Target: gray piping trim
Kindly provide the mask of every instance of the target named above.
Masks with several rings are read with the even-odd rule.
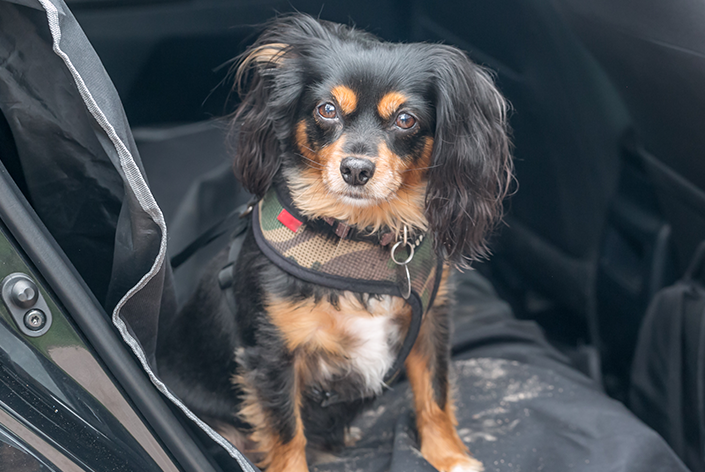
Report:
[[[112,319],[126,343],[130,346],[154,385],[177,406],[210,437],[227,451],[240,465],[245,472],[255,472],[241,452],[187,408],[152,371],[138,342],[128,331],[126,325],[119,315],[122,308],[133,295],[145,287],[150,280],[155,276],[164,263],[166,255],[167,229],[163,215],[145,181],[129,150],[97,104],[81,76],[66,53],[60,49],[61,33],[58,10],[50,0],[38,0],[46,12],[48,24],[53,39],[53,50],[66,64],[87,107],[91,114],[110,139],[117,151],[122,169],[125,174],[127,182],[134,193],[143,210],[149,215],[161,230],[161,239],[159,252],[150,270],[119,302],[113,312]]]

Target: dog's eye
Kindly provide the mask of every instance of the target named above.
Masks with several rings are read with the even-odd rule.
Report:
[[[333,104],[329,103],[324,103],[317,108],[318,112],[321,117],[328,119],[332,119],[337,117],[337,112],[336,108]]]
[[[413,127],[416,123],[416,119],[411,115],[407,113],[400,113],[397,117],[395,122],[398,127],[402,129],[409,129]]]

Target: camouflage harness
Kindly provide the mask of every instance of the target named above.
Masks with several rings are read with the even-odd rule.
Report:
[[[241,217],[251,214],[251,225],[256,243],[264,255],[281,270],[304,281],[337,290],[402,297],[412,309],[412,317],[406,337],[392,366],[383,381],[388,384],[397,376],[418,335],[424,315],[431,308],[442,277],[443,259],[433,250],[433,241],[430,235],[407,235],[394,241],[394,234],[387,230],[375,233],[355,228],[331,219],[308,219],[300,215],[286,190],[272,187],[260,202],[251,204]],[[232,286],[236,262],[244,237],[245,224],[241,224],[231,244],[227,265],[221,270],[218,279],[233,313],[237,310],[232,290],[227,290]],[[312,389],[307,395],[323,407],[346,400],[336,393]]]
[[[288,197],[272,188],[253,210],[253,229],[258,246],[269,259],[283,270],[299,278],[320,285],[336,289],[356,292],[393,295],[405,298],[412,307],[425,314],[430,306],[438,285],[442,263],[434,252],[432,238],[421,234],[413,239],[409,236],[406,245],[401,239],[394,244],[392,232],[373,234],[357,230],[334,220],[307,220],[298,213]]]

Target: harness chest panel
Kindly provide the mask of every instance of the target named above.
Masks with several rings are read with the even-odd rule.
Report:
[[[307,281],[331,288],[356,292],[400,296],[407,287],[407,276],[403,267],[395,263],[391,256],[391,244],[386,246],[366,240],[356,240],[338,236],[331,231],[324,232],[315,227],[315,223],[300,217],[295,209],[283,204],[275,189],[271,189],[253,210],[253,227],[258,246],[275,264],[290,274]],[[431,236],[417,239],[412,260],[408,264],[411,293],[408,302],[414,307],[412,296],[419,305],[418,309],[424,314],[430,307],[439,283],[442,270],[442,262],[435,253]],[[400,249],[397,259],[406,259],[408,255],[407,249]]]

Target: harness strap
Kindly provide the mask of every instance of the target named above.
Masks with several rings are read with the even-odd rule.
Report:
[[[250,219],[246,218],[243,223],[245,223],[240,231],[234,234],[228,254],[228,264],[222,268],[218,274],[218,282],[221,289],[224,293],[227,303],[233,315],[237,314],[237,306],[233,290],[230,290],[234,282],[234,272],[236,263],[244,242],[246,230],[249,226]]]
[[[242,234],[249,225],[250,219],[244,217],[249,215],[257,201],[251,200],[250,202],[237,208],[225,217],[217,222],[202,233],[185,248],[172,257],[170,261],[172,269],[176,269],[185,262],[198,251],[224,234],[232,232],[236,235]]]

